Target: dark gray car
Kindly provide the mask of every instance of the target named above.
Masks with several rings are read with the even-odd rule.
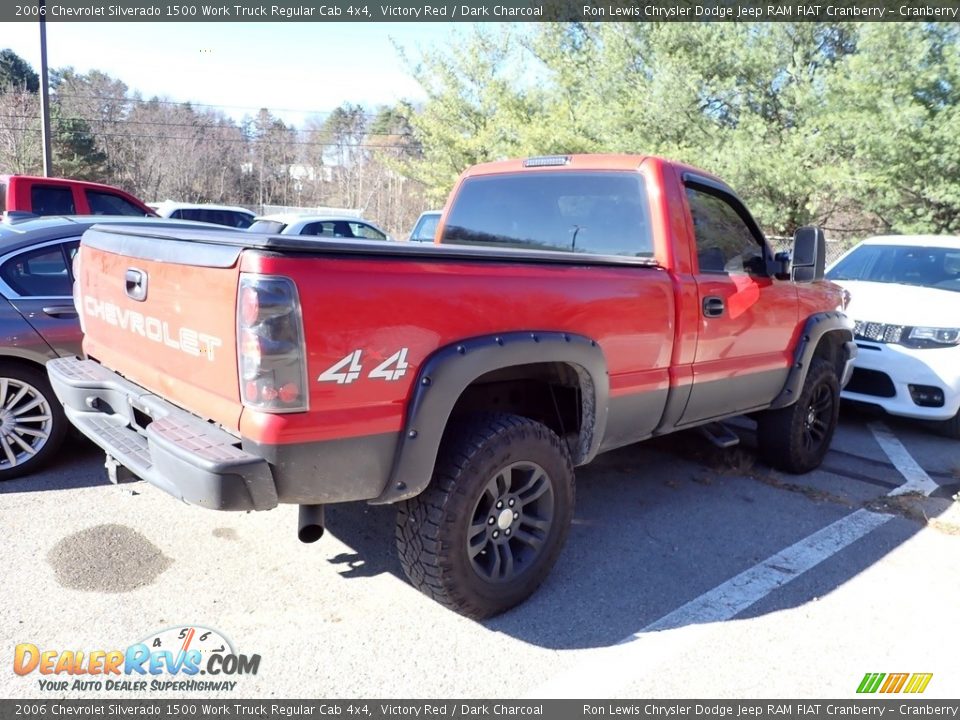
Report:
[[[75,217],[47,217],[11,222],[0,222],[0,482],[37,470],[57,451],[67,430],[67,421],[47,379],[44,364],[51,359],[64,356],[82,356],[80,326],[72,295],[73,274],[71,265],[84,231],[96,224],[172,225],[210,229],[210,225],[152,218],[79,216]]]

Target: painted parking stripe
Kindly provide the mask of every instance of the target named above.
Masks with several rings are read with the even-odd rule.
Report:
[[[889,493],[890,497],[909,493],[916,493],[927,496],[936,491],[939,487],[910,454],[893,432],[883,422],[870,422],[868,426],[876,441],[895,467],[904,477],[906,482]]]
[[[619,689],[647,673],[663,667],[667,659],[676,656],[720,630],[722,622],[729,620],[775,591],[893,519],[893,515],[884,515],[861,509],[834,522],[712,589],[625,638],[613,646],[592,651],[587,659],[526,694],[527,698],[593,698],[614,697]],[[915,491],[927,495],[939,488],[884,423],[870,423],[871,432],[891,462],[906,481],[889,492],[888,497]]]
[[[622,640],[615,646],[594,651],[589,661],[581,663],[532,691],[526,697],[612,697],[616,691],[647,670],[662,666],[666,658],[675,656],[702,639],[705,633],[718,632],[719,623],[730,619],[776,590],[891,520],[893,516],[858,510],[809,536],[678,608]],[[869,425],[871,432],[891,462],[906,482],[887,493],[891,496],[912,492],[928,495],[938,487],[884,423],[876,422]],[[664,630],[671,630],[669,644],[661,646]]]
[[[703,594],[624,639],[614,647],[595,651],[587,661],[561,674],[529,693],[526,697],[605,697],[639,676],[639,668],[652,663],[660,666],[666,657],[674,656],[703,638],[703,633],[718,629],[720,625],[704,625],[728,620],[891,520],[893,516],[858,510],[803,539]],[[682,637],[676,639],[671,632],[668,642],[658,633],[681,628]]]
[[[732,618],[770,593],[809,570],[892,519],[891,515],[882,515],[864,510],[858,510],[807,537],[725,582],[647,626],[640,634],[672,629],[694,623],[718,622]]]

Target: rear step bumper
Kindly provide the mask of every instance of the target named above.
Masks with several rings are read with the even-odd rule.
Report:
[[[236,447],[240,440],[228,433],[173,405],[93,361],[60,357],[47,363],[47,369],[54,391],[63,404],[67,417],[86,436],[135,475],[188,503],[219,510],[268,510],[278,505],[277,490],[267,461]]]

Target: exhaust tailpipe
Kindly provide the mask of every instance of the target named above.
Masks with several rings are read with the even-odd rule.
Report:
[[[299,505],[298,539],[304,543],[313,543],[320,539],[324,533],[325,527],[324,510],[325,506],[321,504],[315,505]]]

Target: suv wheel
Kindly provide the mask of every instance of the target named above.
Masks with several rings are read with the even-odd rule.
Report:
[[[956,439],[960,439],[960,410],[952,419],[933,423],[934,429],[942,435],[949,438]]]
[[[396,537],[402,567],[413,585],[445,606],[471,618],[480,619],[499,614],[523,601],[537,589],[554,565],[565,540],[572,517],[575,492],[573,468],[568,449],[561,439],[544,425],[524,417],[503,413],[479,415],[455,430],[445,442],[430,486],[420,495],[398,505]]]

